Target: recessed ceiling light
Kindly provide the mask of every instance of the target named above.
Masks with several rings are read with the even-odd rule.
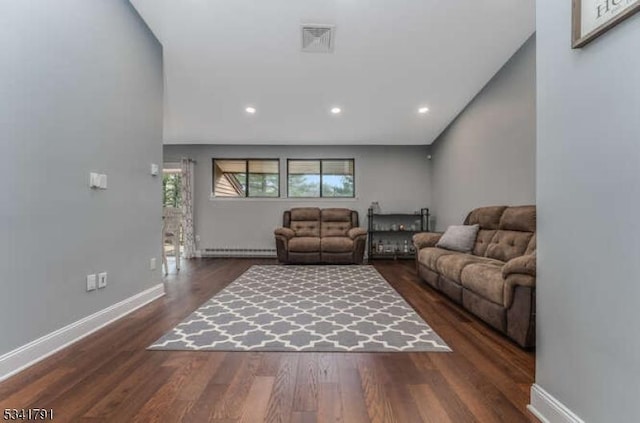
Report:
[[[342,109],[338,107],[334,107],[331,109],[331,113],[334,114],[340,114],[342,110],[340,110]]]
[[[427,107],[421,107],[418,109],[418,113],[422,114],[426,114],[429,110],[429,108]]]
[[[255,114],[257,110],[255,109],[257,108],[251,107],[246,107],[245,111],[250,114]]]

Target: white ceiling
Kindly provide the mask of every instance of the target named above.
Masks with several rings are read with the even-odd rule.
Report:
[[[165,144],[430,144],[535,30],[535,0],[151,0],[130,0],[163,44],[165,71]],[[327,54],[301,52],[301,23],[335,24],[335,52]],[[425,115],[417,114],[417,107],[425,105],[431,110]],[[344,111],[336,117],[328,111],[335,105]],[[258,112],[251,116],[243,110],[251,104]]]

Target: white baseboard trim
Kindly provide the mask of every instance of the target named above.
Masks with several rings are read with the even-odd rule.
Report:
[[[164,285],[160,283],[144,291],[57,330],[5,354],[0,357],[0,382],[35,364],[49,356],[87,336],[103,327],[164,295]]]
[[[530,403],[527,407],[530,412],[543,423],[583,423],[585,422],[563,404],[537,384],[533,384],[531,388],[531,396]]]

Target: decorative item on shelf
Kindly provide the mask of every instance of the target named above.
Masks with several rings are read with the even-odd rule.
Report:
[[[405,225],[404,224],[400,224],[399,226],[399,230],[402,231],[406,230],[405,229]]]
[[[378,201],[373,201],[375,202],[372,202],[370,207],[372,210],[374,215],[375,214],[380,214],[381,212],[381,208]]]
[[[397,223],[396,225],[395,223],[391,225],[391,230],[393,231],[397,231],[398,229]]]

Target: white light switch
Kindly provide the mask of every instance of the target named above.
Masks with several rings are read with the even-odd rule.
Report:
[[[99,188],[103,189],[107,189],[107,175],[105,174],[100,174],[99,177]]]
[[[99,174],[91,171],[89,181],[89,186],[92,188],[99,188],[100,181]]]
[[[96,290],[96,274],[89,274],[91,275],[87,275],[86,282],[86,289],[87,291],[91,291]]]
[[[156,258],[151,258],[150,261],[150,270],[156,270]]]
[[[156,164],[151,164],[151,175],[153,176],[157,176],[159,173],[159,166]]]

